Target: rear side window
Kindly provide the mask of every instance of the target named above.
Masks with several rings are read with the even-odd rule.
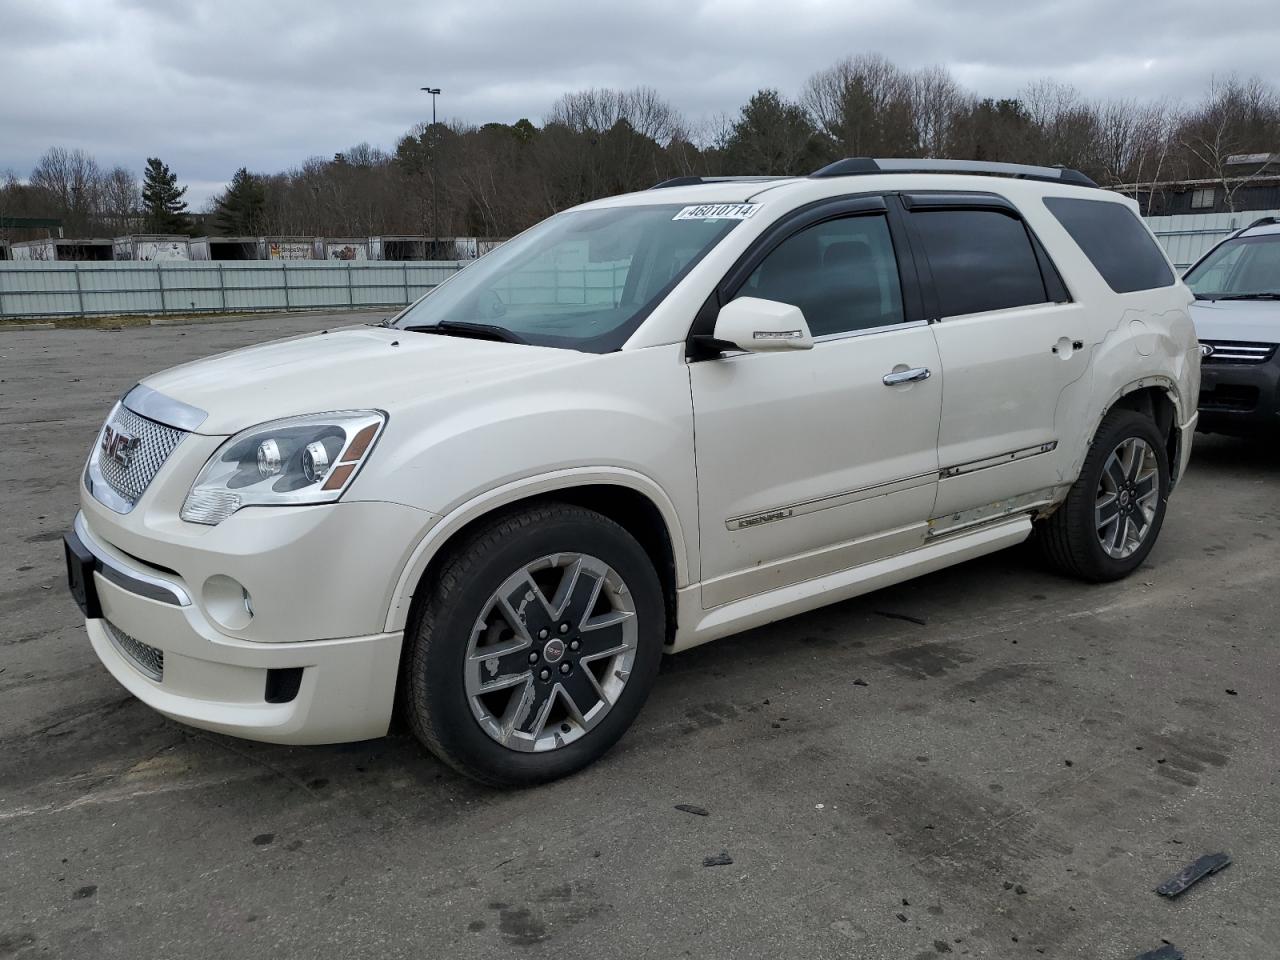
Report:
[[[1174,276],[1158,245],[1139,220],[1137,216],[1127,205],[1115,202],[1059,197],[1045,197],[1044,204],[1066,230],[1115,293],[1124,293],[1169,286],[1174,283]]]
[[[1050,302],[1037,258],[1024,224],[1017,218],[995,210],[945,209],[913,211],[910,220],[925,249],[938,300],[939,316],[944,317],[976,313]]]

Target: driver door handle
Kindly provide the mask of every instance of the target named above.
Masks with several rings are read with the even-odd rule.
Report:
[[[919,367],[885,374],[882,378],[882,382],[887,386],[891,386],[927,380],[931,375],[929,368]]]

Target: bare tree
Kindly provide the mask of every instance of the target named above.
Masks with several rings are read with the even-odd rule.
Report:
[[[1192,158],[1194,171],[1216,182],[1222,187],[1228,210],[1235,211],[1235,195],[1242,187],[1264,173],[1271,164],[1266,162],[1250,173],[1232,176],[1230,158],[1251,152],[1263,144],[1274,144],[1280,140],[1280,100],[1275,91],[1256,76],[1244,81],[1232,76],[1225,79],[1213,79],[1205,99],[1185,117],[1179,131],[1179,141]]]
[[[103,221],[108,224],[112,232],[117,235],[129,233],[138,219],[141,200],[141,194],[138,182],[133,172],[122,166],[118,165],[103,175],[100,182],[99,213]]]
[[[82,150],[52,147],[41,157],[31,175],[30,181],[33,188],[42,193],[64,221],[67,230],[74,233],[88,232],[99,209],[102,183],[102,171],[94,158]]]

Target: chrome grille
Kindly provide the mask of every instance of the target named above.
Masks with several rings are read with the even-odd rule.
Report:
[[[126,511],[134,505],[183,438],[188,434],[184,431],[164,425],[140,416],[121,404],[117,407],[100,434],[90,460],[90,480],[104,482],[117,496],[125,501]],[[136,444],[130,448],[126,464],[104,452],[102,446],[107,428],[136,439]],[[95,491],[97,499],[109,506],[116,507],[111,498],[101,496]]]
[[[121,630],[109,621],[104,619],[103,623],[108,635],[119,650],[130,659],[140,672],[158,683],[162,680],[164,667],[164,652],[144,643]]]
[[[1202,345],[1212,348],[1212,352],[1202,358],[1202,364],[1224,363],[1251,364],[1263,363],[1271,359],[1277,349],[1275,344],[1227,341],[1201,341]]]

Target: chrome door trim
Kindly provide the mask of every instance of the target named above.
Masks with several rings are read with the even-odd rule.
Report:
[[[162,424],[188,432],[195,432],[208,416],[206,412],[193,406],[171,398],[145,385],[137,384],[124,397],[121,403],[134,413]]]
[[[725,523],[728,530],[739,530],[837,507],[883,495],[937,482],[938,474],[934,471],[925,473],[875,484],[806,501],[791,504],[748,515],[727,519]]]
[[[941,480],[1001,465],[1015,461],[1045,454],[1054,451],[1058,445],[1058,441],[1054,440],[1045,443],[1008,452],[960,464],[941,468],[939,476]]]

